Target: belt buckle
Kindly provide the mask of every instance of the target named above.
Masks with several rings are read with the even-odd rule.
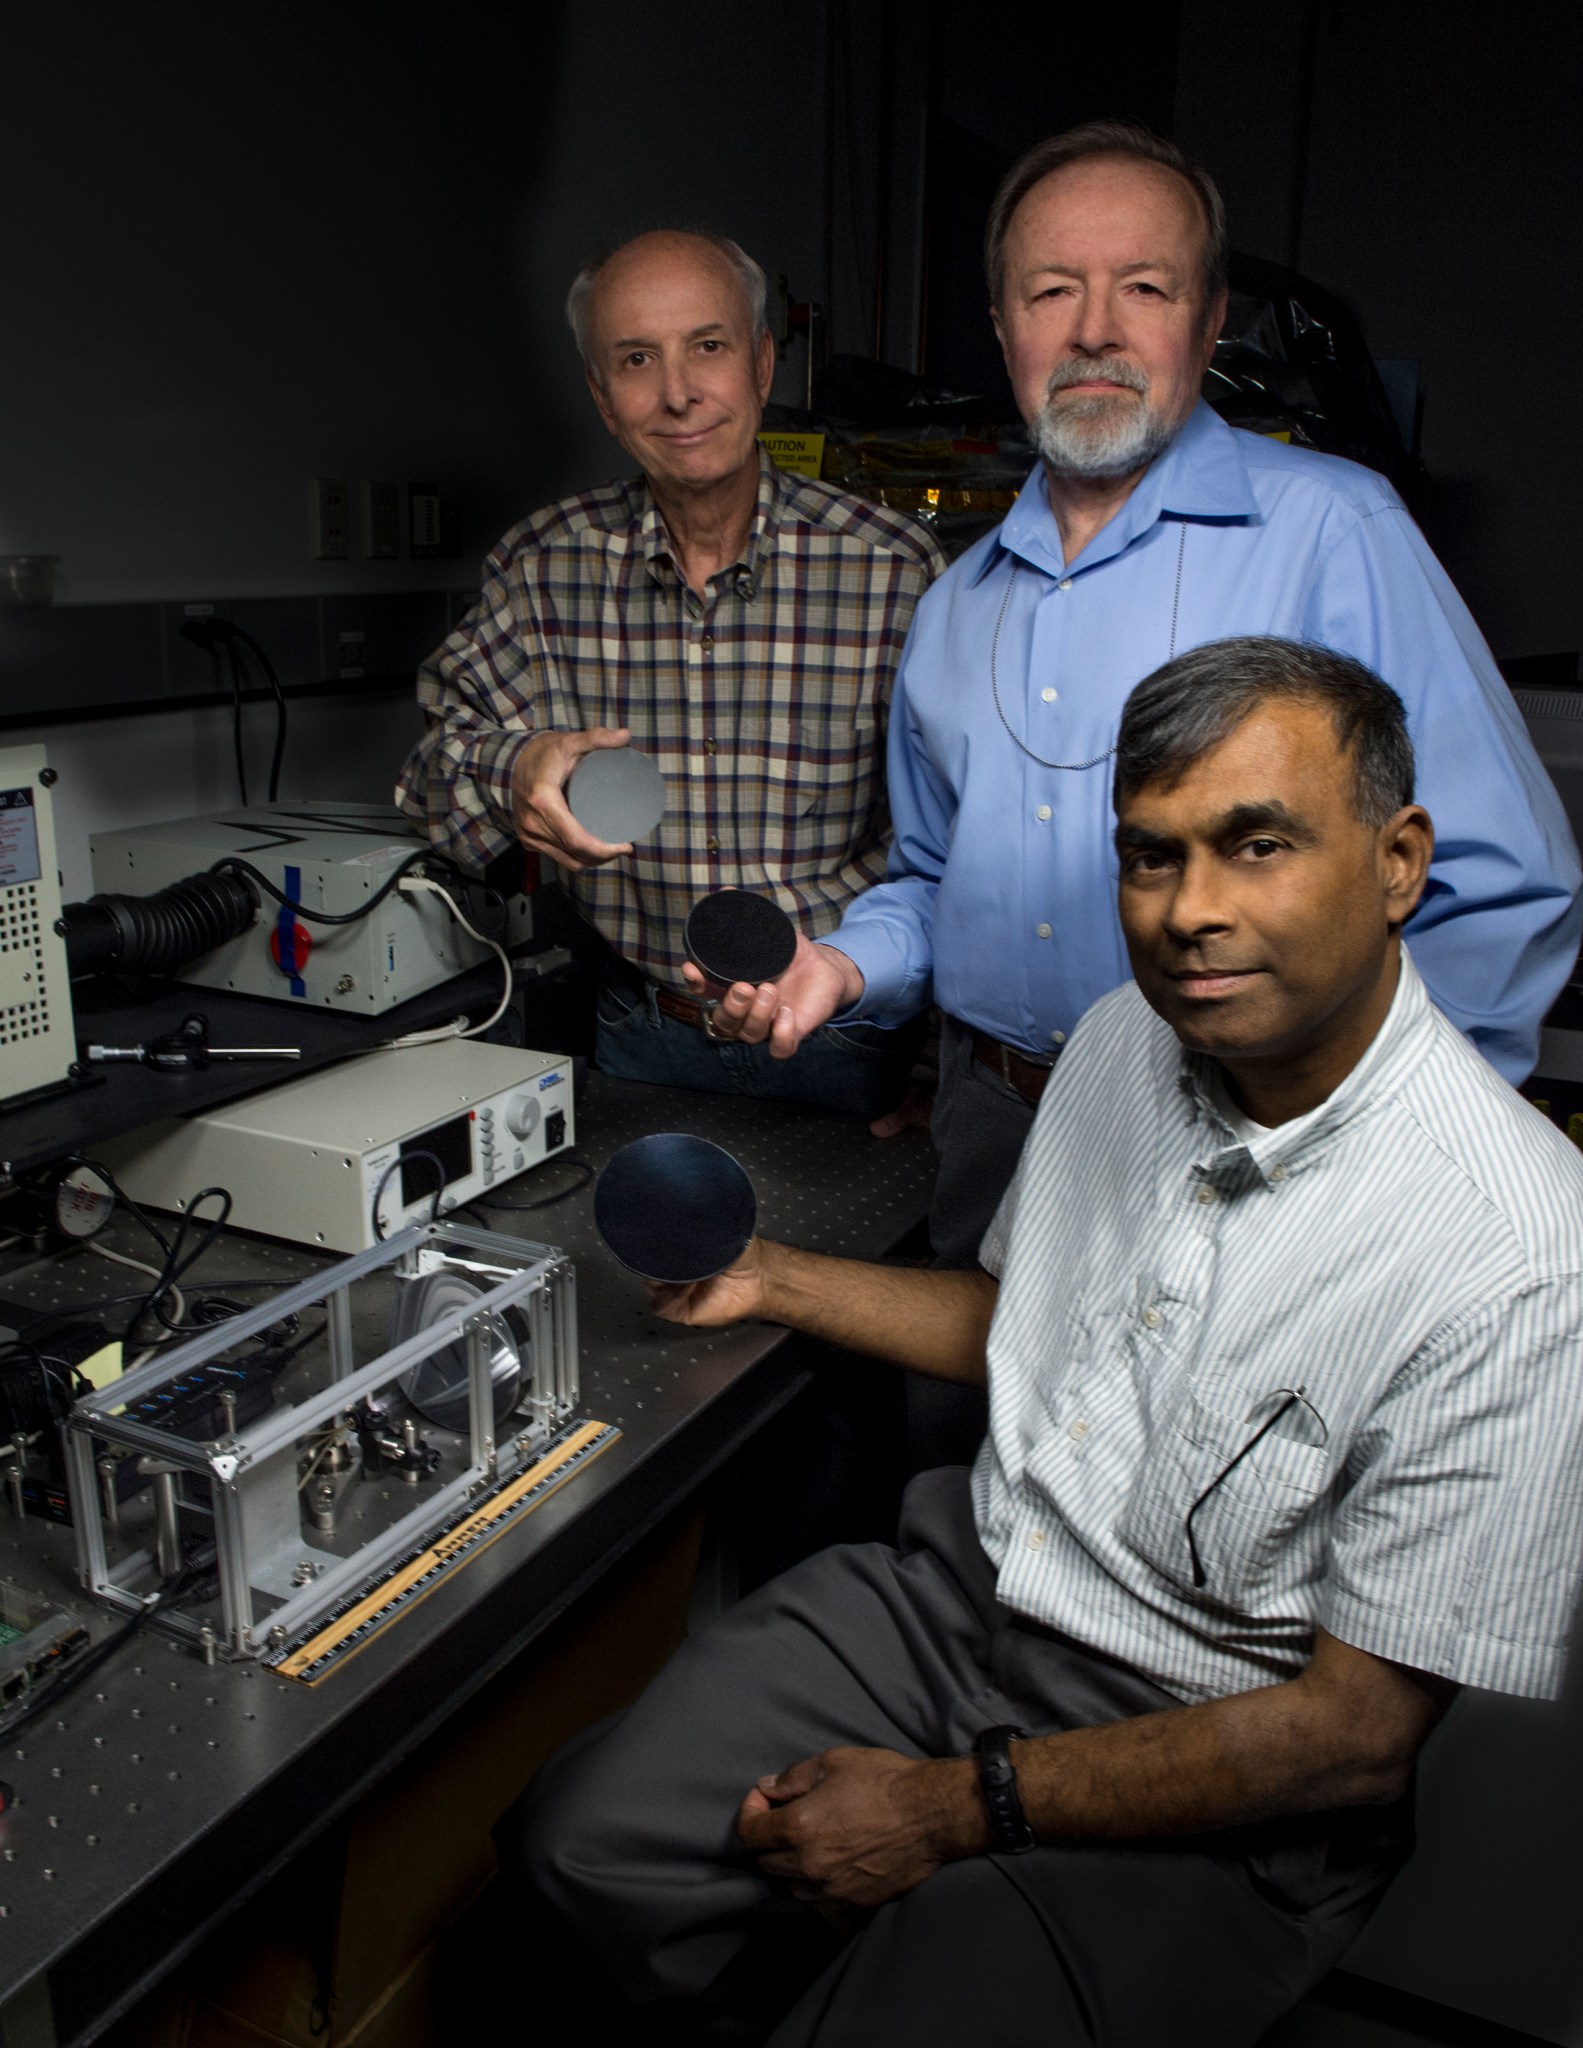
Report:
[[[717,1043],[732,1043],[731,1035],[717,1032],[714,1027],[714,1014],[718,1007],[718,999],[703,999],[698,1002],[701,1027],[706,1038]]]
[[[1016,1089],[1018,1084],[1013,1075],[1011,1068],[1014,1055],[1011,1047],[1004,1042],[996,1040],[999,1057],[999,1066],[1000,1076],[1006,1085]]]

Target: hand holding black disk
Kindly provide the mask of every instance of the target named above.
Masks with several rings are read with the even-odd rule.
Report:
[[[757,1204],[750,1179],[738,1161],[725,1149],[692,1134],[659,1133],[634,1141],[615,1154],[601,1173],[594,1194],[594,1220],[605,1245],[623,1265],[648,1280],[684,1286],[715,1277],[739,1257],[753,1237]]]
[[[691,962],[722,992],[736,981],[757,984],[775,981],[792,963],[797,947],[797,929],[789,916],[770,898],[744,890],[727,888],[703,896],[692,906],[684,930],[684,941]]]

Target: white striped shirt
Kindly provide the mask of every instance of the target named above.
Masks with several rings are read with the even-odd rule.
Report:
[[[975,1512],[1003,1602],[1125,1663],[1187,1701],[1218,1697],[1294,1675],[1310,1656],[1316,1625],[1359,1649],[1481,1688],[1554,1697],[1583,1559],[1583,1156],[1479,1057],[1433,1005],[1407,956],[1390,1014],[1364,1059],[1319,1109],[1242,1143],[1215,1107],[1219,1069],[1188,1053],[1130,983],[1093,1006],[1057,1066],[1018,1170],[980,1256],[1003,1280],[989,1342],[990,1431],[974,1472]],[[1206,1583],[1195,1587],[1187,1518],[1191,1524]],[[1250,1451],[1245,1447],[1285,1402],[1285,1413]]]

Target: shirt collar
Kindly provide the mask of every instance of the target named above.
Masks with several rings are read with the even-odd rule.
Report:
[[[759,472],[755,511],[743,551],[737,562],[722,570],[711,581],[735,577],[738,595],[751,599],[761,580],[761,565],[774,551],[781,517],[795,484],[760,445],[758,449]],[[636,480],[638,492],[637,542],[650,576],[662,584],[674,584],[680,580],[662,515],[645,475]]]
[[[1234,1134],[1221,1113],[1217,1100],[1224,1085],[1222,1069],[1205,1055],[1182,1052],[1178,1083],[1201,1124],[1207,1147],[1194,1169],[1207,1179],[1239,1174],[1248,1168],[1267,1185],[1283,1181],[1316,1162],[1343,1130],[1395,1097],[1414,1068],[1428,1053],[1435,1037],[1435,1013],[1406,946],[1401,947],[1399,981],[1385,1020],[1362,1058],[1326,1100],[1311,1111],[1246,1141]]]
[[[1195,520],[1238,521],[1258,518],[1259,508],[1234,431],[1201,398],[1177,436],[1147,469],[1129,498],[1073,564],[1073,574],[1081,574],[1122,552],[1163,517]],[[1049,504],[1041,462],[1034,467],[997,534],[998,546],[987,551],[979,573],[980,581],[998,562],[1002,552],[1012,554],[1048,575],[1061,576],[1067,572],[1059,532]]]

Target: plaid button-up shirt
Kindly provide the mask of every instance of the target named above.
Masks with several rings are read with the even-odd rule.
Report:
[[[628,856],[567,880],[581,906],[620,954],[662,983],[682,988],[683,922],[696,899],[715,888],[742,887],[773,896],[811,938],[832,931],[853,896],[884,877],[889,830],[884,780],[885,727],[895,669],[917,599],[945,563],[930,535],[913,521],[784,472],[762,455],[757,507],[742,558],[710,579],[702,598],[688,588],[675,566],[661,515],[643,478],[612,484],[547,507],[511,530],[489,557],[480,601],[417,676],[429,728],[403,770],[396,799],[442,849],[469,865],[482,865],[512,844],[511,771],[530,733],[625,726],[665,776],[668,809],[659,827]]]

